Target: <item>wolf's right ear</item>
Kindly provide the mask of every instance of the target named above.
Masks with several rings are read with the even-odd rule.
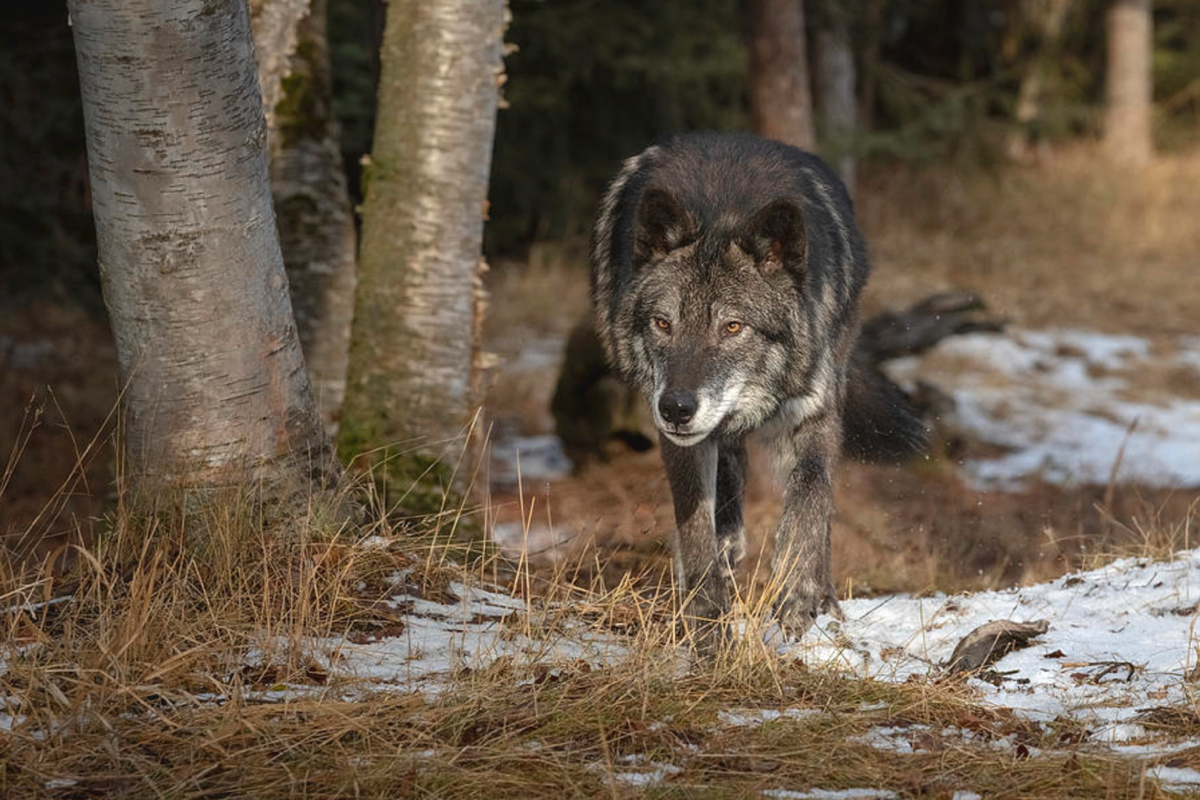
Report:
[[[759,269],[765,275],[772,275],[786,268],[799,269],[803,267],[807,246],[807,234],[802,211],[796,203],[787,199],[779,199],[770,203],[755,214],[746,227],[744,241],[747,250],[752,254]]]
[[[697,227],[693,218],[673,194],[663,189],[653,188],[643,193],[638,205],[635,224],[635,261],[640,264],[670,252],[691,242],[696,238]]]

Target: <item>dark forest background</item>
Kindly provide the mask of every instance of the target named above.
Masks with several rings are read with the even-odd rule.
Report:
[[[597,195],[618,162],[657,138],[677,130],[748,128],[747,62],[739,3],[734,0],[512,0],[504,110],[499,114],[485,247],[489,255],[519,256],[536,240],[575,240],[585,236]],[[1006,160],[1005,139],[1013,129],[1021,76],[1037,53],[1036,40],[1018,2],[952,0],[855,0],[847,4],[858,77],[859,129],[850,142],[822,140],[823,150],[850,150],[868,165],[939,162],[986,170]],[[8,299],[47,292],[100,310],[75,59],[65,9],[55,4],[11,3],[0,36],[0,185],[8,189],[0,197],[0,291]],[[1079,0],[1071,5],[1054,54],[1032,138],[1049,143],[1097,137],[1102,119],[1105,64],[1104,1]],[[332,0],[329,13],[337,110],[348,179],[356,202],[362,198],[361,156],[371,149],[383,5],[372,0]],[[1168,151],[1194,143],[1200,121],[1200,5],[1188,0],[1160,0],[1154,4],[1155,147]]]

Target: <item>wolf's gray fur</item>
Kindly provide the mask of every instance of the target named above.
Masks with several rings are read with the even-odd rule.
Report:
[[[818,157],[776,142],[744,134],[694,134],[673,138],[626,161],[604,197],[593,235],[592,286],[598,333],[613,367],[649,398],[659,432],[677,520],[676,569],[691,618],[715,619],[730,606],[729,576],[745,548],[741,505],[746,472],[745,437],[759,434],[774,453],[784,481],[784,510],[777,529],[772,569],[780,594],[774,606],[777,620],[792,634],[801,634],[822,610],[838,611],[829,561],[832,473],[845,436],[863,450],[882,440],[890,452],[916,450],[924,431],[897,393],[890,393],[850,359],[858,328],[857,301],[869,271],[866,252],[845,187]],[[855,422],[853,438],[844,429],[844,419]]]

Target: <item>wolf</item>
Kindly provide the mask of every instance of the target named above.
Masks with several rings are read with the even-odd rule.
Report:
[[[780,473],[784,504],[775,534],[772,573],[774,620],[787,636],[800,637],[822,611],[839,614],[830,559],[833,471],[844,446],[854,455],[898,458],[922,449],[926,431],[901,393],[853,357],[859,326],[858,301],[869,271],[866,249],[845,187],[819,156],[751,134],[699,133],[674,136],[627,160],[604,194],[594,228],[591,252],[591,290],[597,331],[612,368],[650,400],[675,511],[674,567],[687,618],[714,626],[731,605],[731,576],[746,548],[742,508],[747,466],[746,439],[755,435],[771,450]]]

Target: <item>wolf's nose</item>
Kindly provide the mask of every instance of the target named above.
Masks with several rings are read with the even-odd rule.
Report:
[[[667,391],[660,397],[658,405],[660,414],[665,421],[676,426],[686,424],[694,417],[698,404],[696,396],[684,391]]]

